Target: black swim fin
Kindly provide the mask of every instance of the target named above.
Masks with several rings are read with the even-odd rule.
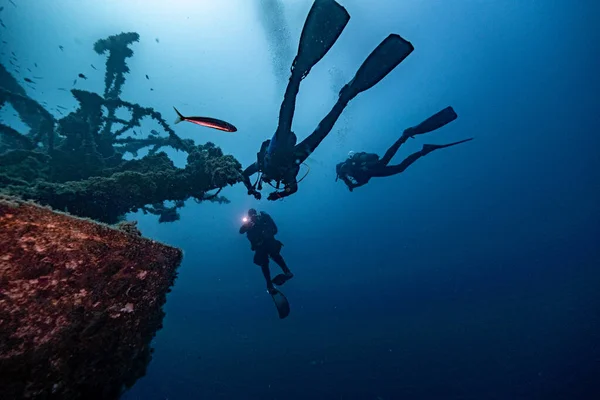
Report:
[[[446,108],[433,115],[416,126],[407,129],[405,132],[408,136],[410,136],[427,133],[438,129],[444,126],[457,119],[457,115],[451,106]]]
[[[274,302],[278,312],[279,318],[282,319],[286,318],[290,312],[290,308],[289,303],[287,299],[283,294],[283,293],[278,290],[273,288],[269,291]]]
[[[295,60],[295,70],[304,75],[308,73],[312,67],[320,61],[334,44],[342,32],[349,21],[350,16],[344,7],[333,0],[315,0],[307,16],[301,35],[297,56]]]
[[[381,80],[407,57],[414,49],[412,44],[396,34],[390,34],[387,38],[382,41],[370,54],[360,67],[354,77],[340,92],[340,97],[344,97],[348,101],[360,93],[372,87]]]
[[[424,144],[422,150],[426,153],[432,152],[432,151],[453,146],[473,140],[473,138],[470,138],[447,144],[442,145],[430,144]]]

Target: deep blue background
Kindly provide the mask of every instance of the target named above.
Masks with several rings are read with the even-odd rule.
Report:
[[[294,127],[300,139],[310,133],[335,101],[335,94],[373,48],[392,31],[412,42],[416,51],[376,87],[356,98],[310,161],[311,172],[296,195],[281,202],[254,201],[241,185],[223,191],[231,205],[188,203],[179,222],[159,225],[154,217],[135,215],[145,235],[182,248],[185,256],[176,285],[168,298],[164,328],[155,339],[156,352],[146,375],[124,398],[129,399],[595,399],[600,398],[600,158],[598,154],[600,113],[598,4],[586,1],[372,1],[341,0],[353,17],[334,48],[302,83]],[[85,70],[91,77],[80,87],[101,92],[103,58],[90,51],[93,40],[123,31],[141,32],[123,98],[154,107],[170,118],[172,105],[181,105],[183,113],[209,114],[232,121],[240,130],[232,135],[184,124],[177,125],[177,132],[200,142],[211,140],[245,164],[252,162],[262,140],[272,135],[284,87],[274,77],[264,23],[260,24],[258,1],[229,1],[172,6],[155,0],[141,4],[91,1],[85,9],[68,0],[51,2],[20,1],[17,9],[7,3],[1,16],[9,30],[0,32],[21,59],[39,63],[47,75],[32,97],[72,107],[75,101],[55,87],[70,86],[74,76]],[[342,183],[334,183],[334,167],[350,150],[383,153],[405,129],[450,104],[460,117],[444,129],[408,142],[393,159],[399,161],[425,143],[444,143],[474,136],[473,142],[428,155],[399,176],[375,180],[350,194]],[[284,256],[297,276],[283,287],[293,309],[288,319],[279,321],[245,237],[237,233],[241,217],[250,206],[269,212],[278,223]],[[285,19],[294,50],[311,1],[286,3]],[[179,163],[186,161],[181,154],[172,154]],[[10,110],[3,110],[4,120],[10,120]],[[87,71],[93,62],[100,72]]]

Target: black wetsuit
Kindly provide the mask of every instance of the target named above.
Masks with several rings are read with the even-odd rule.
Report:
[[[260,266],[266,281],[268,289],[272,289],[273,285],[271,278],[269,266],[269,258],[273,259],[281,268],[284,273],[291,274],[291,272],[280,253],[283,244],[274,237],[278,231],[277,227],[270,215],[261,211],[258,215],[252,216],[248,222],[242,225],[239,232],[242,234],[246,233],[251,244],[251,248],[255,253],[253,262]]]
[[[372,177],[385,177],[395,175],[405,171],[412,164],[421,157],[424,156],[437,149],[453,146],[473,139],[460,140],[461,141],[443,145],[437,145],[427,144],[423,145],[422,149],[410,155],[399,164],[393,165],[388,165],[391,160],[402,144],[406,142],[412,135],[411,128],[405,130],[402,136],[389,148],[381,159],[375,154],[362,152],[355,154],[343,162],[336,165],[337,178],[341,178],[351,191],[355,188],[365,185]]]

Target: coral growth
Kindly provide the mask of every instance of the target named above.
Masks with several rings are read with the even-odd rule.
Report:
[[[182,255],[181,251],[141,237],[133,224],[121,225],[119,229],[63,214],[15,199],[0,198],[0,286],[0,391],[2,399],[117,399],[125,387],[131,387],[137,379],[144,375],[152,353],[150,342],[162,324],[164,314],[162,307],[173,284]]]
[[[100,54],[107,54],[104,95],[76,89],[70,90],[80,106],[58,121],[41,105],[29,97],[13,76],[0,63],[0,106],[10,103],[30,129],[28,133],[21,133],[8,126],[0,124],[0,192],[28,199],[82,216],[109,223],[116,223],[128,212],[140,210],[159,215],[161,222],[173,221],[179,218],[177,211],[189,199],[228,202],[225,198],[206,194],[212,190],[221,191],[223,187],[237,183],[241,178],[241,164],[212,144],[196,145],[193,141],[180,139],[156,110],[121,100],[120,95],[129,69],[125,61],[134,55],[130,46],[139,40],[138,33],[122,33],[96,42],[93,49]],[[167,135],[162,135],[155,131],[145,137],[125,136],[129,131],[140,126],[142,119],[147,117],[156,121]],[[161,149],[167,147],[188,153],[186,168],[177,168]],[[124,155],[129,152],[135,156],[143,148],[149,148],[148,155],[138,160],[125,160]],[[117,111],[123,109],[132,114],[129,120],[117,118]],[[173,201],[175,206],[165,206],[166,201]]]

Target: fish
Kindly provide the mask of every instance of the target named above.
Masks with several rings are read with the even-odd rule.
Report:
[[[37,69],[38,66],[37,63],[34,63],[34,65]]]
[[[154,91],[154,89],[152,88],[149,89],[152,91]]]
[[[37,79],[44,79],[41,77],[35,76],[32,78]]]
[[[59,49],[62,51],[64,51],[64,47],[61,45],[59,45]]]
[[[28,78],[24,78],[24,82],[25,81],[29,83],[35,83],[35,82]]]
[[[73,82],[73,86],[75,86],[77,82],[77,80],[76,78]]]
[[[97,70],[96,67],[95,67],[91,64],[90,64],[93,69],[96,70]]]
[[[79,77],[87,80],[87,78],[83,73],[79,73],[78,75]]]
[[[8,1],[16,7],[18,6],[11,0]]]
[[[30,68],[25,68],[30,72],[32,72]]]
[[[145,75],[146,79],[150,80],[149,79],[149,76],[147,74]]]
[[[6,27],[2,20],[0,20],[0,24],[3,28],[7,28]]]
[[[227,122],[221,120],[208,117],[198,117],[200,116],[187,117],[183,116],[175,107],[173,107],[177,114],[177,118],[174,123],[177,124],[180,122],[185,121],[193,123],[199,125],[219,130],[230,132],[236,132],[237,128],[233,125]]]
[[[159,38],[155,38],[156,43],[159,43]]]
[[[4,10],[4,6],[0,6],[0,12]]]
[[[67,91],[67,89],[63,88],[58,88],[59,91]]]

